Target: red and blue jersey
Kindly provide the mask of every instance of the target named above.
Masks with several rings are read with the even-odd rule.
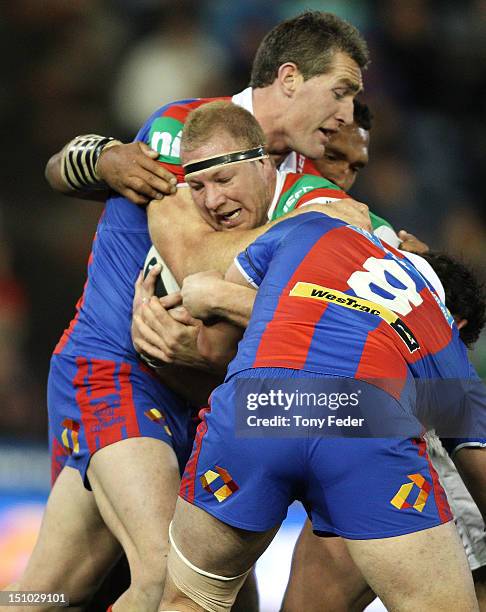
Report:
[[[137,359],[131,340],[130,331],[134,285],[151,245],[145,209],[135,205],[122,196],[114,195],[107,200],[104,212],[99,222],[88,263],[87,278],[83,294],[76,307],[77,313],[56,347],[55,352],[69,355],[88,354],[97,358]],[[183,181],[183,174],[179,158],[180,134],[189,111],[213,99],[195,99],[175,102],[162,107],[151,116],[136,136],[135,140],[146,142],[161,153],[158,161]]]
[[[267,367],[288,368],[336,376],[352,377],[375,382],[398,399],[409,378],[469,378],[470,374],[466,351],[452,317],[430,284],[402,254],[367,232],[321,214],[312,212],[277,224],[252,244],[236,258],[236,264],[247,279],[259,289],[250,323],[239,346],[238,354],[228,368],[228,377],[245,369]]]

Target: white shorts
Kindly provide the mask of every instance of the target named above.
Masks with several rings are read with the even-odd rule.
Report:
[[[426,436],[428,450],[430,458],[439,476],[442,485],[446,492],[458,531],[463,543],[471,570],[474,570],[486,565],[486,538],[485,525],[481,515],[475,503],[466,488],[450,457],[435,434],[428,432]]]

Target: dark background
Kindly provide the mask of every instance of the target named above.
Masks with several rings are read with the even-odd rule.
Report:
[[[308,8],[333,11],[352,22],[363,32],[371,48],[372,63],[365,75],[365,99],[374,113],[369,166],[359,179],[353,194],[399,228],[408,229],[435,248],[444,248],[469,260],[485,276],[486,211],[483,184],[486,173],[486,71],[486,1],[366,0],[319,1],[221,0],[167,2],[162,0],[15,0],[0,7],[0,59],[3,84],[0,106],[2,149],[0,174],[0,435],[46,440],[45,385],[51,351],[74,312],[74,305],[82,291],[91,240],[102,208],[99,204],[59,197],[50,191],[42,175],[48,158],[76,134],[94,132],[130,140],[151,112],[163,102],[186,97],[230,95],[246,86],[254,53],[264,33],[280,20]],[[486,376],[486,343],[484,335],[472,358]]]

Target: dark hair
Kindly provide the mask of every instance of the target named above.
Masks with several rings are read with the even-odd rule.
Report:
[[[373,116],[367,104],[355,98],[354,101],[354,123],[359,127],[367,131],[371,130]]]
[[[316,11],[308,11],[298,16],[287,20],[275,27],[265,36],[258,49],[253,64],[250,85],[255,88],[265,87],[274,82],[280,66],[287,62],[295,63],[306,81],[316,75],[324,74],[330,70],[335,52],[340,51],[347,54],[362,68],[366,67],[369,59],[368,49],[366,43],[356,28],[347,22],[333,14]]]
[[[460,331],[460,337],[469,349],[476,342],[485,324],[486,318],[486,294],[484,285],[470,268],[463,263],[443,253],[430,252],[422,255],[430,264],[436,272],[444,287],[447,307],[454,316],[469,321]]]

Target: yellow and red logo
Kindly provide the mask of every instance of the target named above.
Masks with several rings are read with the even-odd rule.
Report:
[[[422,512],[427,501],[431,488],[431,484],[420,474],[411,474],[406,476],[412,482],[403,484],[397,493],[390,502],[395,508],[399,509],[412,508],[419,512]],[[419,492],[413,504],[409,503],[407,500],[415,484],[418,488]]]
[[[61,436],[62,442],[69,454],[79,453],[79,431],[80,427],[79,423],[71,419],[66,419],[62,422],[62,426],[65,428],[62,432]],[[68,438],[70,433],[71,440]]]
[[[199,478],[204,489],[210,493],[212,493],[220,503],[227,499],[227,498],[240,488],[238,486],[234,481],[228,471],[218,466],[215,466],[214,470],[208,470]],[[213,490],[210,485],[220,477],[224,484],[216,490]]]
[[[169,426],[167,424],[165,415],[162,412],[155,408],[145,411],[145,416],[151,420],[160,424],[164,429],[169,436],[172,436]]]

